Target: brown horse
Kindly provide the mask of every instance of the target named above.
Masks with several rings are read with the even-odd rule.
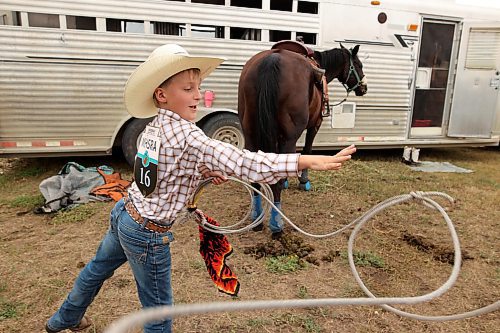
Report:
[[[248,60],[241,73],[238,91],[238,112],[245,140],[245,148],[251,151],[259,151],[278,153],[296,153],[296,143],[303,131],[307,130],[303,154],[310,154],[314,138],[322,123],[324,105],[328,103],[327,96],[322,89],[318,75],[321,71],[314,67],[305,55],[284,49],[271,49],[259,53]],[[336,78],[344,85],[348,93],[354,90],[357,96],[361,96],[368,92],[362,69],[362,65],[357,55],[359,49],[359,45],[351,49],[341,47],[321,52],[314,51],[314,60],[324,72],[327,83]],[[274,236],[280,236],[283,226],[280,216],[274,208],[271,213],[269,226]],[[281,191],[286,180],[282,180],[271,186],[276,207],[281,208]],[[262,216],[261,197],[255,193],[253,200],[252,219],[256,219]],[[306,190],[310,189],[307,170],[303,170],[300,179],[301,187]],[[262,230],[264,224],[261,224],[253,230]],[[259,190],[259,184],[252,184]]]

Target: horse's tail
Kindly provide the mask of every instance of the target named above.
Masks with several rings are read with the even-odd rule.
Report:
[[[256,84],[257,90],[257,111],[258,119],[257,134],[259,147],[257,148],[265,152],[278,152],[278,146],[277,142],[278,134],[277,118],[278,108],[279,89],[280,65],[280,58],[278,53],[273,53],[264,58],[257,68],[258,76]]]

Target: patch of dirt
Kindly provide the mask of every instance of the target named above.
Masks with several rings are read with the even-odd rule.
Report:
[[[265,257],[275,256],[285,256],[294,255],[310,263],[318,266],[320,262],[317,257],[310,254],[315,250],[313,246],[306,243],[302,237],[289,233],[283,233],[281,236],[274,240],[270,240],[264,243],[259,243],[253,246],[244,248],[244,253],[249,254],[258,259]]]
[[[283,235],[275,240],[270,240],[264,243],[258,243],[254,246],[247,247],[243,250],[245,254],[251,254],[258,259],[263,257],[274,256],[296,255],[300,258],[304,258],[314,251],[314,247],[311,245],[306,243],[302,237],[288,233],[284,233]]]
[[[323,261],[328,262],[333,262],[335,259],[340,257],[341,253],[339,250],[332,250],[328,252],[328,254],[323,256],[322,259]]]
[[[307,193],[297,189],[298,180],[290,179],[290,188],[282,193],[283,212],[299,227],[313,234],[330,233],[357,218],[376,204],[388,198],[413,191],[442,191],[457,199],[459,203],[447,211],[456,228],[465,259],[457,283],[441,297],[422,304],[397,306],[402,310],[425,315],[447,315],[471,311],[498,301],[500,297],[500,239],[498,199],[500,187],[500,151],[484,149],[454,149],[438,150],[422,149],[420,160],[445,161],[473,170],[472,174],[416,173],[400,162],[400,150],[359,151],[339,172],[310,173],[313,190]],[[107,228],[113,203],[87,204],[94,214],[82,221],[54,221],[55,215],[34,215],[31,207],[18,206],[19,199],[39,195],[38,185],[44,179],[56,174],[69,159],[0,159],[0,179],[3,188],[0,198],[0,333],[42,332],[44,324],[63,301],[84,264],[91,260]],[[287,225],[282,239],[273,240],[265,219],[263,231],[228,234],[234,252],[228,259],[241,284],[239,297],[235,299],[218,292],[211,280],[199,252],[198,226],[192,221],[173,226],[175,241],[171,243],[172,261],[172,282],[176,304],[188,305],[196,303],[366,297],[354,279],[345,256],[350,229],[335,237],[313,238],[294,231]],[[355,252],[371,255],[383,264],[382,268],[357,265],[359,275],[377,297],[419,296],[437,289],[449,276],[453,250],[446,226],[440,215],[417,204],[404,204],[379,213],[363,228],[355,242]],[[280,333],[296,332],[411,333],[445,333],[496,332],[500,326],[499,311],[461,321],[426,322],[405,318],[376,306],[316,307],[205,314],[175,318],[173,331],[182,333],[255,332]],[[140,310],[135,281],[128,265],[122,265],[104,285],[87,312],[95,323],[88,332],[103,333],[108,326],[121,317]],[[233,225],[247,212],[249,206],[248,193],[239,185],[232,183],[205,191],[200,200],[200,208],[224,226]],[[264,257],[292,254],[312,263],[292,273],[278,275],[269,271]],[[122,161],[107,157],[71,159],[85,166],[111,165],[126,179],[132,179],[130,168]],[[139,333],[139,328],[129,332]]]
[[[431,242],[424,237],[419,235],[412,235],[405,231],[402,235],[402,239],[409,245],[414,247],[418,250],[432,255],[433,259],[438,261],[452,265],[454,264],[454,252],[453,248],[448,248],[444,246],[440,245],[436,245]],[[469,254],[467,250],[462,250],[462,260],[472,260],[475,258]]]
[[[19,163],[20,159],[14,158],[0,158],[0,175],[2,175],[6,174],[15,167],[16,163]]]

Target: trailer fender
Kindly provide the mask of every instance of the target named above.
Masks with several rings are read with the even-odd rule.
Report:
[[[148,123],[153,119],[153,117],[141,119],[135,118],[128,122],[122,136],[121,145],[122,151],[125,159],[130,166],[134,166],[135,156],[137,152],[137,147],[139,142],[140,136]]]

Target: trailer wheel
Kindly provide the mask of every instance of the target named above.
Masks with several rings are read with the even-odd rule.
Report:
[[[126,128],[123,133],[122,140],[122,151],[126,161],[130,166],[134,166],[135,156],[137,152],[137,147],[139,142],[140,136],[148,123],[153,119],[151,118],[147,118],[143,119],[134,119],[128,123]]]
[[[238,116],[234,114],[228,113],[221,113],[223,114],[218,114],[210,118],[202,125],[202,129],[208,137],[224,142],[229,143],[241,149],[245,148],[244,147],[244,138]]]

